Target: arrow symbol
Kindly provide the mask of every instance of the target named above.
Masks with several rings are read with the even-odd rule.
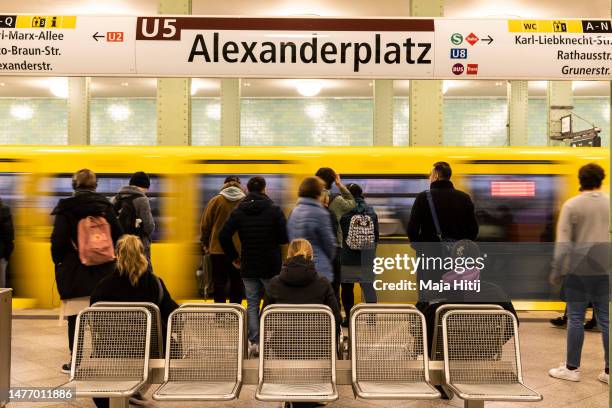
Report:
[[[493,41],[493,38],[489,35],[488,34],[487,38],[482,39],[482,40],[480,41],[487,42],[489,46]]]
[[[97,41],[98,41],[98,38],[104,38],[104,35],[100,35],[97,31],[92,37],[93,38]]]

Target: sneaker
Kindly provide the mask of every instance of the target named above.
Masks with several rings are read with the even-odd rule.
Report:
[[[71,372],[71,363],[66,363],[61,366],[61,372],[65,374],[70,374]]]
[[[601,382],[607,384],[609,384],[609,374],[608,374],[604,371],[603,371],[598,375],[597,379]]]
[[[251,341],[249,345],[248,352],[249,358],[255,358],[259,357],[259,344],[257,343],[251,343]]]
[[[578,369],[574,370],[569,370],[564,362],[558,368],[554,368],[549,370],[549,376],[560,379],[569,381],[578,382],[580,381],[580,372]]]
[[[550,322],[553,326],[561,328],[566,327],[567,323],[567,319],[563,317],[557,317],[559,318],[551,319],[550,318]]]
[[[145,397],[140,393],[142,392],[137,391],[133,396],[129,398],[129,404],[133,405],[142,406],[146,405],[147,401]]]
[[[599,331],[599,329],[595,320],[588,320],[584,325],[584,330],[591,331]]]

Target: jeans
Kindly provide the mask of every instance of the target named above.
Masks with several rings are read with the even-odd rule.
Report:
[[[581,352],[584,340],[584,321],[587,307],[589,303],[588,301],[569,301],[567,304],[568,324],[567,343],[567,366],[580,367]],[[607,301],[599,301],[591,301],[593,308],[593,312],[596,317],[597,323],[601,330],[605,359],[605,368],[609,367],[608,343],[609,331],[609,313]]]
[[[214,287],[214,292],[213,297],[215,303],[226,303],[228,297],[227,288],[229,281],[229,299],[231,303],[241,304],[244,294],[244,289],[243,282],[240,276],[240,271],[234,267],[230,259],[224,254],[211,254],[211,259]]]
[[[248,337],[251,342],[259,344],[259,328],[260,320],[259,322],[260,305],[264,295],[265,291],[270,279],[258,278],[247,278],[243,277],[242,279],[244,284],[247,302],[247,313],[248,333]]]
[[[350,312],[354,304],[354,283],[347,282],[349,283],[341,283],[342,291],[342,304],[343,304],[347,320],[350,316]],[[367,303],[376,303],[377,299],[376,290],[375,290],[372,282],[359,282],[362,290],[363,300]]]

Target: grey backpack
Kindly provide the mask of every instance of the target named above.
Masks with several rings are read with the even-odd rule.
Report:
[[[375,229],[373,220],[369,215],[364,212],[358,212],[351,217],[346,241],[349,248],[353,250],[361,250],[370,249],[375,246]]]

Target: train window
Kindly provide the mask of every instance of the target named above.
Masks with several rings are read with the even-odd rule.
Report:
[[[199,204],[199,212],[197,216],[198,221],[207,204],[214,196],[218,194],[221,187],[224,181],[230,174],[203,174],[198,178]],[[266,193],[274,202],[284,209],[286,193],[288,190],[288,179],[286,174],[258,174],[266,179]],[[246,193],[246,185],[248,181],[255,174],[231,174],[239,177]]]
[[[475,206],[476,215],[480,226],[478,240],[490,242],[554,242],[554,213],[556,194],[560,181],[558,176],[548,175],[468,175],[467,179]]]
[[[417,194],[429,188],[428,176],[424,175],[342,175],[343,184],[356,183],[362,187],[368,204],[374,207],[379,219],[379,227],[381,236],[387,237],[400,236],[406,236],[406,227],[408,223],[412,206]]]
[[[154,242],[162,239],[164,235],[164,231],[167,221],[161,210],[161,201],[167,189],[163,178],[158,175],[149,174],[151,181],[151,186],[146,194],[149,199],[153,216],[155,220],[156,226],[152,239]],[[45,188],[46,191],[42,191],[39,207],[46,208],[50,212],[55,206],[59,199],[71,196],[73,191],[72,186],[72,174],[60,174],[49,178]],[[98,183],[97,192],[106,196],[109,200],[113,198],[122,187],[128,185],[131,174],[100,174],[96,174]]]
[[[0,173],[0,198],[4,204],[8,206],[13,209],[20,205],[23,197],[18,193],[18,182],[20,178],[20,175],[13,173]]]

